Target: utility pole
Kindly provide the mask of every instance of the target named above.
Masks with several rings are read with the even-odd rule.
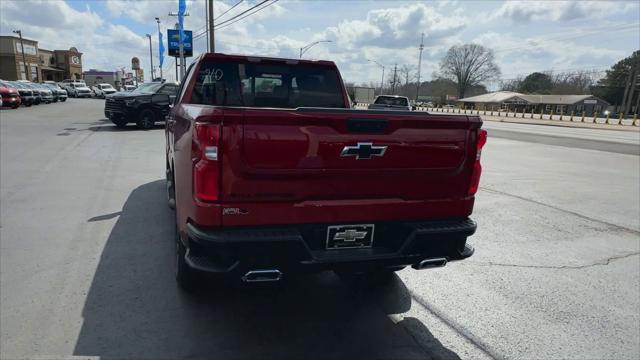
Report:
[[[208,25],[209,21],[208,10],[209,5],[208,1],[206,2],[205,3],[205,33],[207,48],[207,52],[210,52],[209,41],[209,36],[210,34]]]
[[[626,106],[626,102],[628,95],[630,87],[632,87],[632,84],[634,69],[633,65],[629,70],[629,74],[626,83],[621,105],[620,104],[620,109],[624,110]]]
[[[421,42],[419,48],[419,61],[418,65],[417,82],[416,95],[415,100],[417,103],[419,96],[421,76],[421,64],[422,54],[424,47],[424,33],[422,33],[421,38]]]
[[[628,114],[630,112],[634,94],[635,90],[637,86],[639,70],[640,65],[636,64],[632,64],[634,65],[631,70],[632,77],[630,78],[629,91],[628,97],[625,102],[625,106],[623,108],[623,112],[624,114]]]
[[[181,36],[179,36],[179,51],[180,63],[179,67],[180,71],[180,76],[178,82],[181,82],[185,74],[186,70],[186,65],[184,55],[184,45],[183,40]],[[170,12],[168,15],[171,16],[179,16],[177,15],[179,14]],[[179,29],[179,25],[180,24],[176,23],[175,28],[177,30]],[[184,16],[189,16],[189,13],[185,13]]]
[[[150,53],[150,57],[151,75],[151,80],[153,81],[155,78],[155,74],[153,64],[153,56],[152,45],[151,36],[150,34],[146,34],[146,36],[149,40]]]
[[[21,30],[13,30],[13,33],[15,33],[19,35],[21,46],[21,48],[23,63],[25,71],[25,80],[29,80],[29,76],[28,65],[27,65],[24,51],[24,47],[22,35]]]
[[[210,52],[215,53],[215,46],[214,25],[214,4],[213,0],[208,0],[208,25],[209,40],[209,44]]]
[[[174,57],[175,63],[175,78],[178,83],[179,81],[178,73],[178,69],[179,63],[178,58]],[[179,25],[177,22],[175,25],[175,29],[177,30],[179,29]],[[182,55],[182,51],[181,54],[179,55]]]
[[[396,87],[397,69],[397,64],[398,63],[394,64],[394,71],[392,87],[392,93],[394,96],[396,91]]]
[[[160,35],[160,21],[159,17],[156,17],[155,19],[157,23],[158,28],[158,32]],[[163,76],[163,71],[162,66],[159,66],[160,74],[160,78],[162,82]],[[160,48],[160,45],[159,46]]]

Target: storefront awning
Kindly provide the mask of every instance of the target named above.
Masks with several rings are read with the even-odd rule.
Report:
[[[62,69],[50,67],[45,66],[41,66],[41,70],[46,71],[51,71],[64,72],[64,70]]]

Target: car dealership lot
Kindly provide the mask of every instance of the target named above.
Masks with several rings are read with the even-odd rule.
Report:
[[[375,288],[352,287],[330,273],[298,278],[279,287],[252,287],[234,291],[210,289],[197,296],[182,294],[173,280],[173,214],[166,205],[164,181],[164,133],[161,125],[150,131],[138,131],[133,124],[122,131],[103,118],[103,100],[69,99],[66,105],[0,111],[0,346],[2,359],[82,357],[121,358],[418,358],[637,358],[640,354],[640,159],[633,146],[640,146],[640,135],[582,129],[531,128],[514,124],[487,124],[490,139],[483,153],[484,172],[473,217],[478,223],[478,231],[470,240],[476,247],[475,256],[440,269],[423,271],[405,270],[390,284]]]

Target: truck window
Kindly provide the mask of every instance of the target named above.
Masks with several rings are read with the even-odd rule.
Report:
[[[345,107],[342,89],[337,70],[325,67],[302,64],[288,64],[276,65],[245,62],[206,62],[201,65],[199,72],[195,78],[195,85],[190,103],[210,105],[285,108],[310,107],[341,108]]]
[[[405,98],[400,97],[400,98],[396,97],[384,96],[380,96],[375,100],[374,104],[378,104],[396,106],[408,106],[407,99]]]

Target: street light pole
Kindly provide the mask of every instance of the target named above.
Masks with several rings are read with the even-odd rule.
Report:
[[[25,71],[25,80],[29,80],[29,74],[28,67],[26,61],[24,50],[24,46],[23,41],[21,30],[13,30],[13,33],[15,33],[19,35],[21,46],[21,48],[23,63]]]
[[[158,33],[160,33],[160,21],[159,17],[156,17],[155,19],[157,23],[158,29]],[[163,76],[163,71],[162,66],[159,66],[160,72],[160,78],[162,82]]]
[[[305,46],[300,48],[299,53],[299,58],[302,58],[302,55],[312,47],[320,43],[326,43],[333,42],[330,40],[322,40],[320,41],[316,41]]]
[[[368,59],[366,59],[370,62],[372,62],[374,63],[382,68],[382,76],[380,88],[380,95],[382,95],[383,90],[384,78],[385,66],[374,60]]]
[[[149,40],[150,53],[150,57],[151,75],[151,80],[152,82],[155,78],[155,74],[153,64],[153,56],[152,45],[151,36],[150,34],[146,34],[146,38],[147,36]]]

